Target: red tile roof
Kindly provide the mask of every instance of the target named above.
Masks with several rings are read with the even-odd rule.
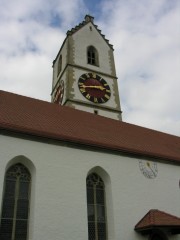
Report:
[[[86,145],[133,154],[138,154],[152,157],[164,159],[180,163],[180,138],[176,136],[171,135],[130,124],[85,112],[43,101],[10,93],[4,91],[0,91],[0,129],[3,129],[26,134],[53,139]]]
[[[160,211],[156,209],[152,209],[139,221],[135,227],[135,230],[141,232],[150,229],[156,228],[158,227],[162,227],[170,229],[178,229],[178,233],[180,230],[180,218],[177,217],[162,211]]]

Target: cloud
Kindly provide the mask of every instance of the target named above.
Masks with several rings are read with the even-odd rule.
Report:
[[[36,0],[29,1],[17,0],[15,1],[11,0],[7,1],[3,0],[1,2],[1,20],[16,21],[23,21],[27,22],[29,20],[35,20],[35,21],[43,24],[50,24],[52,20],[57,15],[59,15],[59,19],[62,21],[58,23],[62,25],[66,23],[65,25],[72,23],[72,19],[73,21],[77,17],[78,13],[80,14],[82,10],[85,6],[82,0],[68,0],[68,4],[62,0],[54,0],[50,1],[46,0],[40,0],[34,1]]]
[[[119,78],[119,87],[124,121],[126,121],[140,125],[175,134],[180,135],[180,101],[180,96],[178,92],[180,88],[180,74],[179,70],[180,62],[180,31],[179,29],[180,21],[178,1],[168,1],[164,0],[156,1],[134,1],[130,0],[124,1],[117,1],[113,0],[111,4],[110,1],[105,1],[103,7],[103,15],[105,22],[102,21],[98,24],[103,26],[103,30],[111,37],[111,41],[114,43],[117,74]]]
[[[95,18],[95,22],[114,46],[116,67],[119,84],[120,96],[123,113],[123,120],[129,122],[139,125],[178,135],[180,135],[180,96],[179,92],[180,86],[180,74],[179,70],[180,62],[180,32],[179,28],[180,22],[180,7],[177,0],[153,0],[149,1],[143,0],[102,0],[97,3],[93,2],[87,4],[87,0],[69,0],[68,3],[61,0],[39,0],[35,1],[11,0],[7,1],[3,0],[0,3],[0,30],[1,34],[0,49],[0,62],[1,66],[0,77],[0,88],[12,92],[45,100],[50,101],[50,97],[52,80],[52,62],[58,52],[67,31],[82,21],[85,14],[92,14]]]
[[[0,18],[1,22],[0,29],[1,34],[0,51],[1,72],[0,73],[0,85],[1,89],[19,93],[25,95],[34,97],[46,100],[50,100],[52,73],[52,63],[57,54],[65,36],[66,31],[62,28],[71,23],[77,14],[77,9],[84,3],[80,0],[74,1],[69,1],[69,4],[66,4],[62,1],[27,1],[18,0],[16,1],[2,1]],[[54,16],[58,15],[59,17],[54,20]]]

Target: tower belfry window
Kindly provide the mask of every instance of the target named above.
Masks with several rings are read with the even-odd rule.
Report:
[[[58,61],[58,66],[57,73],[57,77],[59,75],[62,69],[62,55],[60,55]]]
[[[87,60],[88,64],[90,64],[98,66],[99,65],[98,62],[98,53],[96,49],[94,48],[96,47],[90,46],[89,46],[87,50]]]
[[[28,225],[29,219],[29,212],[30,192],[31,176],[27,168],[19,163],[14,165],[8,169],[5,176],[3,201],[1,214],[0,231],[0,239],[3,240],[17,240],[15,239],[27,240]]]
[[[100,176],[95,173],[89,174],[86,180],[87,194],[87,203],[88,223],[88,239],[91,240],[106,240],[106,216],[105,211],[106,213],[105,206],[105,188],[104,183]]]

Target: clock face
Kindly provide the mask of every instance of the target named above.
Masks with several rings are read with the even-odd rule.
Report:
[[[81,75],[78,82],[78,86],[80,91],[85,98],[92,102],[97,103],[104,103],[108,101],[110,99],[111,93],[110,87],[104,79],[98,75],[94,73],[86,73],[82,75]]]
[[[62,79],[58,84],[55,92],[53,102],[57,104],[60,104],[61,106],[63,98],[64,94],[64,82]]]
[[[152,179],[156,177],[158,173],[157,163],[156,162],[152,162],[148,161],[139,160],[139,167],[144,176],[150,179]]]

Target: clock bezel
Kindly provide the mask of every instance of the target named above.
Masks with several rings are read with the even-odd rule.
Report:
[[[111,95],[111,91],[110,87],[106,81],[100,76],[95,73],[94,73],[88,72],[90,73],[85,73],[80,76],[78,82],[78,86],[81,93],[86,99],[94,103],[99,104],[97,103],[101,104],[105,103],[110,99]],[[93,85],[87,85],[91,82],[93,82]]]

